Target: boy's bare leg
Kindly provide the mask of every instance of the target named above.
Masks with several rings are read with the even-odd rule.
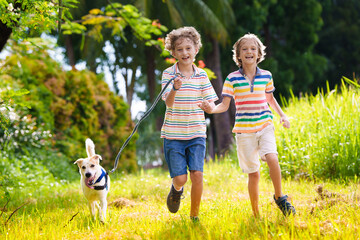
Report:
[[[259,216],[259,209],[258,205],[259,199],[259,186],[260,174],[258,170],[257,172],[251,173],[249,174],[248,187],[249,194],[253,212],[254,216],[257,217]]]
[[[203,189],[203,173],[200,171],[190,171],[190,177],[192,182],[191,195],[191,207],[190,216],[193,217],[197,217],[199,213],[200,205]]]
[[[179,191],[180,191],[183,186],[184,186],[187,181],[187,174],[183,174],[185,175],[180,175],[173,178],[173,184],[176,190]]]
[[[272,154],[268,154],[265,156],[267,164],[269,168],[269,173],[274,187],[275,193],[275,198],[277,199],[282,196],[281,177],[281,170],[279,165],[278,158],[277,154],[271,153]]]

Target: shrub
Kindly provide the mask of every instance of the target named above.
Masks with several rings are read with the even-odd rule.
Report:
[[[4,128],[0,128],[1,158],[5,160],[1,170],[4,174],[10,167],[18,170],[17,176],[21,176],[28,167],[15,167],[22,161],[26,164],[32,164],[50,174],[55,179],[71,179],[77,167],[72,164],[77,158],[86,156],[85,145],[85,138],[90,137],[96,145],[96,152],[104,158],[102,165],[110,168],[120,147],[132,130],[133,124],[131,120],[127,105],[122,98],[111,92],[102,75],[97,75],[87,70],[79,71],[64,71],[58,63],[49,57],[45,49],[34,46],[13,44],[13,54],[7,57],[0,65],[6,66],[0,71],[1,79],[7,79],[5,86],[10,89],[21,88],[28,89],[29,94],[23,96],[22,101],[27,103],[32,108],[28,109],[19,106],[14,109],[19,119],[10,122],[8,128],[9,134],[5,135]],[[132,140],[125,150],[119,162],[119,168],[128,171],[137,171],[137,165],[135,159],[135,145]]]

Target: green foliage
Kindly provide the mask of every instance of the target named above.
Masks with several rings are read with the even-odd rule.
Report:
[[[170,13],[171,19],[174,23],[172,27],[175,28],[182,26],[186,26],[190,25],[193,26],[207,36],[209,36],[224,45],[229,43],[229,31],[235,24],[235,18],[234,13],[230,5],[230,1],[226,0],[205,1],[199,0],[190,1],[178,0],[167,0],[166,3]]]
[[[7,66],[1,77],[6,78],[29,90],[30,94],[26,95],[24,99],[32,108],[18,113],[21,118],[28,115],[31,122],[27,123],[23,120],[19,123],[13,122],[10,130],[12,137],[4,139],[9,142],[5,146],[16,146],[10,141],[18,141],[19,151],[15,148],[7,148],[7,152],[15,153],[17,157],[21,155],[32,156],[35,148],[31,142],[32,136],[42,140],[46,136],[36,136],[35,131],[52,135],[45,142],[52,143],[35,157],[50,169],[56,177],[67,177],[58,172],[54,173],[55,165],[45,163],[51,158],[56,158],[66,163],[66,168],[74,170],[74,166],[69,165],[78,158],[86,156],[84,144],[86,138],[91,137],[95,144],[97,152],[104,158],[102,165],[108,168],[112,165],[118,150],[131,131],[133,126],[129,116],[128,107],[121,98],[112,93],[101,75],[97,75],[88,71],[71,71],[67,72],[61,69],[60,65],[49,57],[45,49],[33,45],[23,44],[13,45],[14,54],[9,56],[5,61]],[[135,144],[131,141],[120,159],[119,168],[128,171],[136,171],[137,167],[135,159]],[[25,131],[29,130],[31,136],[25,136],[18,140],[14,136],[22,129]],[[61,158],[55,156],[61,152]],[[39,146],[46,146],[43,142]],[[56,164],[64,167],[64,164]]]
[[[18,106],[21,107],[26,107],[31,108],[29,107],[31,106],[20,97],[29,93],[29,91],[25,89],[13,89],[8,87],[9,81],[10,81],[8,78],[4,77],[0,83],[0,130],[3,130],[7,135],[7,127],[9,126],[10,120],[10,116],[11,114],[14,118],[14,113],[13,111],[14,107]]]
[[[321,17],[321,13],[322,9],[320,3],[316,0],[298,0],[296,1],[283,1],[282,4],[276,4],[270,7],[269,12],[270,23],[269,30],[271,33],[271,37],[265,40],[270,44],[268,52],[270,57],[279,62],[277,71],[272,72],[274,77],[275,85],[278,90],[278,94],[280,93],[285,96],[289,96],[288,92],[291,88],[296,96],[302,92],[309,92],[314,83],[323,78],[327,63],[324,57],[314,53],[313,49],[318,41],[318,32],[321,28],[323,24]],[[284,88],[282,84],[290,85],[290,88]],[[293,80],[289,77],[287,76],[293,76]]]
[[[215,74],[211,69],[207,68],[203,68],[203,69],[206,73],[208,76],[209,80],[216,79],[217,78]]]
[[[153,36],[159,36],[166,32],[167,28],[157,22],[142,16],[138,9],[132,5],[123,5],[119,3],[111,3],[105,7],[104,11],[97,9],[90,10],[88,14],[82,17],[81,24],[69,21],[63,25],[63,34],[82,34],[85,38],[85,34],[98,42],[103,42],[106,30],[111,30],[111,37],[120,36],[125,42],[127,39],[124,34],[124,30],[126,27],[130,27],[134,36],[145,43],[146,46],[156,46],[159,48],[163,47],[160,41],[153,40]]]
[[[249,32],[257,34],[260,38],[266,47],[266,54],[265,61],[260,64],[260,67],[271,71],[273,75],[276,89],[275,94],[289,97],[289,89],[292,89],[295,95],[306,92],[315,92],[319,82],[325,81],[324,74],[328,67],[328,63],[325,57],[314,52],[315,45],[319,43],[318,33],[323,25],[321,16],[322,10],[321,4],[316,0],[288,0],[278,1],[258,0],[254,1],[250,0],[243,1],[233,1],[232,6],[235,9],[242,9],[234,12],[238,23],[233,30],[231,45],[225,48],[222,54],[222,68],[226,75],[237,68],[236,67],[230,55],[232,46],[241,36]]]
[[[280,161],[284,176],[308,175],[310,178],[327,179],[350,179],[360,175],[360,153],[358,147],[360,143],[360,129],[357,124],[360,120],[360,95],[359,88],[347,86],[344,81],[338,90],[337,86],[334,90],[327,89],[325,94],[323,90],[319,90],[317,95],[307,95],[301,98],[292,97],[287,105],[285,112],[290,119],[292,125],[290,129],[285,129],[278,124],[278,119],[276,116],[276,131]],[[359,83],[345,79],[348,82]]]
[[[165,163],[163,153],[162,151],[163,139],[159,137],[161,135],[160,131],[156,131],[154,126],[150,123],[154,122],[153,118],[149,117],[144,124],[140,125],[138,132],[140,137],[136,142],[136,150],[138,158],[138,164],[146,168],[148,164],[151,168],[153,164],[159,164]],[[154,111],[158,113],[158,110]]]
[[[51,142],[52,135],[49,130],[45,130],[44,125],[38,125],[35,120],[31,115],[21,116],[29,112],[25,109],[16,111],[17,118],[13,119],[9,125],[8,134],[0,130],[0,175],[7,177],[0,180],[1,191],[9,197],[14,198],[14,189],[21,191],[25,189],[33,191],[64,182],[66,180],[74,180],[74,172],[69,163],[71,159],[53,149]]]
[[[323,77],[321,84],[324,86],[327,80],[332,88],[333,87],[340,82],[341,77],[345,76],[349,78],[359,78],[360,74],[360,66],[358,58],[360,54],[360,48],[358,42],[360,38],[360,1],[354,0],[344,0],[340,1],[324,0],[319,0],[322,6],[322,18],[324,23],[323,27],[319,32],[319,41],[315,48],[316,53],[320,54],[326,58],[328,67],[326,72]]]
[[[55,30],[58,26],[59,21],[67,20],[72,17],[69,11],[69,7],[74,7],[79,2],[76,0],[63,0],[59,2],[63,5],[56,5],[53,1],[45,0],[30,0],[26,1],[8,0],[0,0],[0,21],[13,30],[13,39],[28,38],[30,33],[33,34],[39,34],[43,32],[49,33],[50,31]],[[59,16],[60,12],[62,16]]]

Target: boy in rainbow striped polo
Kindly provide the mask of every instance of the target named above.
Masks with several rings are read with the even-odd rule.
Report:
[[[238,156],[239,164],[243,172],[248,174],[248,189],[253,212],[255,217],[259,217],[259,206],[258,208],[259,196],[260,165],[259,156],[266,162],[269,168],[270,176],[275,190],[274,199],[277,204],[285,216],[296,213],[295,209],[287,200],[287,195],[283,195],[281,184],[281,171],[278,160],[278,156],[274,132],[273,116],[269,106],[280,115],[280,121],[286,129],[290,127],[288,119],[277,102],[273,95],[275,89],[273,83],[272,74],[268,71],[259,68],[257,64],[263,60],[265,55],[265,47],[256,35],[252,34],[246,34],[237,41],[233,47],[233,59],[240,68],[236,71],[229,74],[225,80],[222,93],[223,97],[223,101],[214,108],[212,105],[205,101],[199,105],[206,113],[219,113],[227,111],[232,97],[234,98],[236,107],[235,125],[233,131],[236,135],[237,152]]]
[[[162,86],[164,87],[169,80],[175,77],[173,84],[168,87],[164,93],[163,98],[166,104],[166,110],[164,122],[161,131],[161,138],[164,138],[164,150],[165,158],[169,168],[170,175],[172,179],[172,186],[167,198],[167,205],[170,212],[175,213],[179,210],[180,201],[183,191],[183,187],[187,181],[187,171],[189,170],[192,183],[191,192],[191,203],[190,218],[194,221],[199,221],[198,217],[203,187],[203,169],[206,147],[206,124],[203,110],[198,106],[204,99],[215,108],[215,102],[218,98],[211,84],[205,71],[196,67],[193,63],[195,57],[202,45],[200,34],[192,27],[183,27],[172,31],[168,34],[165,40],[165,49],[169,51],[177,60],[175,64],[164,71],[162,77]]]

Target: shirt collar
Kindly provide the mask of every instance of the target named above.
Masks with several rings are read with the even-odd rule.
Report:
[[[260,68],[258,67],[256,67],[256,74],[255,75],[257,76],[261,74]],[[240,67],[239,70],[239,71],[244,77],[244,71],[242,67]]]
[[[173,66],[172,70],[172,74],[174,75],[178,75],[183,76],[180,71],[178,67],[178,62],[176,62]],[[200,71],[198,67],[194,64],[192,64],[192,66],[194,70],[194,75],[193,73],[192,77],[198,76],[200,75]]]

